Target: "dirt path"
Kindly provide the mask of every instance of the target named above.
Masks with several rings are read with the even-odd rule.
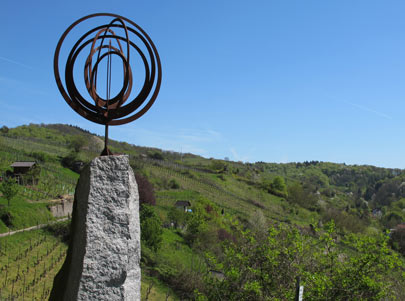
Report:
[[[68,219],[69,218],[65,217],[60,219],[59,219],[55,221],[50,222],[45,224],[41,224],[34,226],[26,228],[13,231],[11,231],[4,233],[0,233],[0,237],[3,237],[15,234],[20,232],[29,231],[33,230],[40,229],[50,224],[56,223],[57,222],[64,221]]]

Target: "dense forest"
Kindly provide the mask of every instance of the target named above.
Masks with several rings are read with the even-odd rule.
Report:
[[[289,300],[295,297],[297,276],[304,287],[304,300],[378,300],[405,299],[405,170],[315,161],[279,164],[262,162],[249,163],[236,162],[139,146],[112,140],[109,146],[114,154],[128,154],[139,187],[142,242],[142,299],[147,300]],[[0,174],[2,181],[0,203],[0,234],[55,220],[48,209],[54,200],[66,195],[72,195],[82,166],[101,153],[104,138],[74,126],[58,124],[44,125],[31,124],[12,128],[4,126],[0,129]],[[15,296],[19,286],[19,294],[25,293],[23,281],[34,270],[22,272],[22,261],[17,258],[10,263],[10,253],[25,247],[29,236],[26,231],[23,238],[0,237],[0,269],[11,273],[6,280],[0,282],[0,296]],[[53,245],[61,260],[56,263],[51,258],[52,266],[37,283],[33,276],[32,293],[39,299],[44,298],[52,283],[52,277],[60,266],[68,237],[68,222],[42,230],[43,237],[52,237]],[[14,183],[11,164],[17,161],[36,161],[38,167]],[[44,289],[34,288],[42,284]]]

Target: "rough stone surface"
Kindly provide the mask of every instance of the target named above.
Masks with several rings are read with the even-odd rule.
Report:
[[[83,170],[76,188],[71,230],[73,235],[70,242],[66,260],[61,270],[55,278],[50,300],[140,300],[140,286],[141,282],[140,259],[139,197],[136,181],[127,156],[105,156],[96,158],[87,166]]]

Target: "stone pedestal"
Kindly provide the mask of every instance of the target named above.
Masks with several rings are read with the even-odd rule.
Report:
[[[140,266],[140,235],[139,212],[139,197],[136,181],[127,156],[105,156],[95,158],[82,172],[76,188],[71,227],[71,237],[67,257],[62,268],[55,278],[50,300],[64,300],[68,301],[77,300],[140,300],[141,271]]]

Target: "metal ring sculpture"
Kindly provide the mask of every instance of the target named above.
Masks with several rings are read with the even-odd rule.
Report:
[[[83,117],[93,122],[105,125],[106,130],[105,141],[105,148],[102,155],[111,154],[107,148],[108,140],[108,125],[119,125],[131,122],[142,116],[153,104],[158,94],[161,83],[161,65],[159,56],[155,46],[150,38],[137,24],[126,18],[115,14],[105,13],[98,13],[83,17],[70,25],[62,35],[56,47],[54,58],[54,75],[60,92],[70,107]],[[66,60],[64,76],[64,85],[59,74],[59,57],[62,45],[69,32],[80,23],[88,19],[102,16],[114,18],[109,24],[102,24],[90,30],[80,37],[71,50]],[[144,65],[145,78],[142,87],[135,97],[128,101],[131,95],[133,84],[133,74],[130,63],[130,49],[138,53]],[[79,91],[74,80],[74,68],[79,54],[90,46],[90,50],[84,65],[84,82],[87,91],[92,100],[88,101]],[[117,95],[110,97],[111,85],[111,64],[113,55],[121,58],[123,69],[123,85]],[[102,60],[106,60],[107,66],[106,98],[102,98],[97,91],[97,78],[98,68]],[[134,34],[143,45],[137,45],[129,39],[130,34]],[[116,33],[117,29],[125,33],[122,37]],[[147,50],[147,55],[144,54],[139,46]],[[116,47],[111,44],[112,40],[116,42]]]

